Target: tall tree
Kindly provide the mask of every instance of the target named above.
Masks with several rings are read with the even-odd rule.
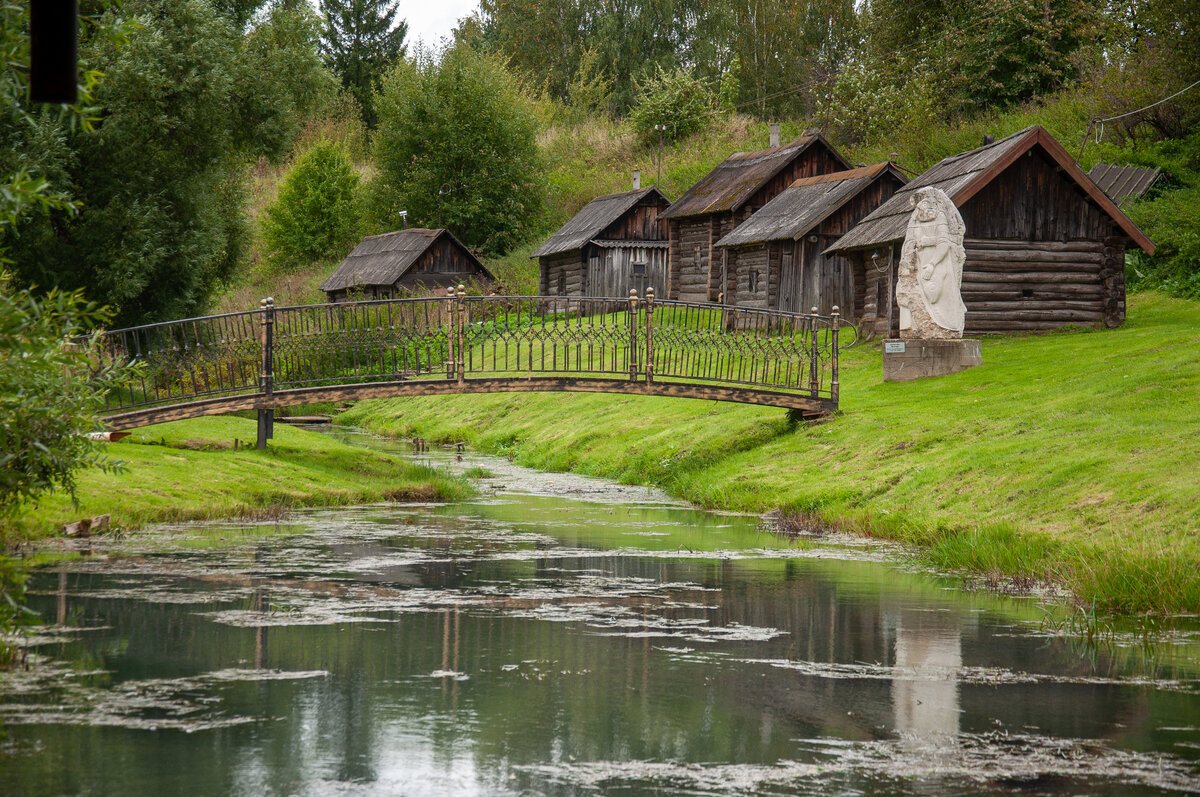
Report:
[[[244,36],[206,0],[127,0],[107,10],[105,18],[126,17],[136,26],[136,33],[120,41],[108,36],[89,36],[79,50],[86,66],[104,75],[94,95],[101,119],[93,130],[74,123],[49,107],[28,114],[34,123],[0,116],[0,140],[21,142],[22,151],[38,154],[38,174],[77,207],[73,211],[59,207],[31,207],[12,228],[0,229],[0,244],[10,248],[16,285],[86,291],[89,299],[114,308],[119,325],[177,317],[202,310],[211,295],[232,272],[247,242],[242,185],[246,159],[262,151],[255,139],[261,124],[271,127],[270,114],[283,112],[275,104],[259,108],[263,115],[249,115],[247,101],[268,77],[248,55]]]
[[[376,120],[373,99],[381,78],[390,65],[404,57],[406,49],[404,42],[408,25],[403,19],[396,21],[399,0],[321,0],[320,6],[326,26],[322,37],[322,49],[334,72],[359,101],[366,123],[373,128]]]
[[[520,241],[531,227],[543,221],[543,189],[538,175],[537,122],[532,107],[498,57],[459,43],[444,52],[436,62],[427,54],[401,61],[386,77],[377,99],[380,123],[375,136],[375,152],[379,175],[373,187],[377,214],[389,230],[396,224],[396,211],[408,209],[410,222],[426,227],[445,226],[469,246],[501,254]]]

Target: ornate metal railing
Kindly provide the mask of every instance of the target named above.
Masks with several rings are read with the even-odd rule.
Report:
[[[97,365],[140,363],[106,398],[106,413],[131,415],[148,408],[204,402],[208,412],[247,403],[221,400],[249,396],[257,409],[355,396],[354,391],[331,392],[328,388],[358,388],[361,395],[381,395],[365,388],[382,384],[411,386],[394,392],[458,392],[577,389],[723,398],[827,411],[837,406],[839,325],[837,308],[831,316],[660,300],[632,292],[628,298],[467,296],[461,286],[446,296],[276,308],[268,298],[254,311],[204,317],[98,333]]]

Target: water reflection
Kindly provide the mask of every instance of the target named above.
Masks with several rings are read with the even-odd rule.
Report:
[[[895,730],[921,739],[949,741],[957,738],[960,728],[960,715],[958,673],[963,664],[961,636],[964,631],[962,617],[947,610],[921,610],[911,609],[897,613],[893,634],[897,675],[891,684]]]
[[[301,533],[202,548],[132,542],[122,558],[72,563],[35,577],[37,607],[62,625],[93,629],[44,635],[40,675],[0,686],[12,743],[0,753],[0,791],[21,793],[490,794],[781,793],[953,794],[985,787],[1001,791],[1046,778],[1094,794],[1150,793],[1193,781],[1200,744],[1200,689],[1187,656],[1153,663],[1106,655],[1082,659],[1060,641],[1037,634],[1032,606],[949,591],[943,581],[895,570],[874,549],[778,540],[753,520],[657,506],[611,506],[522,495],[447,507],[374,507],[307,513],[293,520]],[[220,527],[219,536],[237,539],[236,528]]]

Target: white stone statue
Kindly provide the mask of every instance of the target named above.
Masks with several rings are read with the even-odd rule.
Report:
[[[909,221],[899,263],[896,296],[900,314],[900,336],[906,339],[958,339],[962,337],[966,310],[960,291],[965,255],[963,244],[965,225],[955,205],[940,188],[928,187],[916,190],[910,199],[914,209]]]

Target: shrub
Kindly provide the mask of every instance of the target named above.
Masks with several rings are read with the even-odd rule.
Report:
[[[283,268],[293,268],[318,258],[343,256],[360,236],[363,228],[359,186],[360,180],[345,149],[339,144],[322,140],[300,155],[283,180],[278,197],[264,209],[263,236],[270,262]]]
[[[713,96],[707,82],[694,78],[681,68],[666,72],[660,67],[651,81],[639,88],[638,97],[629,115],[630,122],[638,136],[647,144],[658,142],[660,132],[655,125],[666,125],[666,130],[662,132],[664,140],[676,140],[685,138],[707,127],[713,105]]]
[[[374,140],[379,177],[372,188],[376,217],[385,225],[395,224],[397,211],[408,210],[410,222],[420,226],[447,228],[466,245],[492,255],[507,252],[544,219],[544,199],[536,137],[539,127],[534,107],[498,58],[477,52],[467,44],[456,44],[435,60],[427,52],[400,63],[385,79],[381,93],[375,98],[380,122]]]

